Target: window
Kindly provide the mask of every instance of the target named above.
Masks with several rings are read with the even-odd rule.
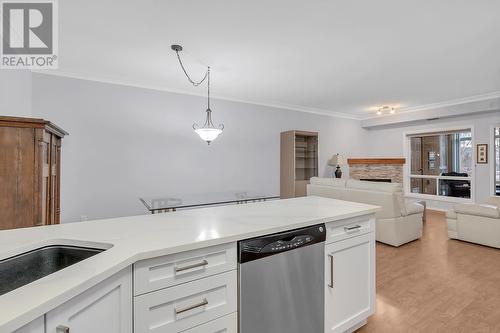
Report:
[[[444,198],[452,197],[470,199],[471,193],[473,162],[473,156],[472,135],[471,130],[462,130],[458,131],[451,131],[409,135],[408,137],[409,143],[410,171],[408,176],[409,190],[412,194],[438,196]]]
[[[495,194],[500,197],[500,127],[496,127],[494,131],[494,171],[495,175],[494,176],[495,182],[494,186],[495,190]]]

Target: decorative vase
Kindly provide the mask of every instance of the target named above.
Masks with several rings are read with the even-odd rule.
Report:
[[[342,172],[340,168],[340,166],[337,166],[335,173],[335,178],[341,178],[342,176]]]

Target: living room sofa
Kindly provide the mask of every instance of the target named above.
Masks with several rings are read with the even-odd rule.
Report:
[[[447,211],[446,216],[448,228],[448,236],[452,239],[457,239],[480,244],[496,248],[500,248],[500,197],[490,197],[485,204],[481,204],[467,203],[455,205],[454,209]]]
[[[377,205],[382,208],[376,213],[376,240],[383,243],[398,247],[398,246],[420,238],[422,234],[422,219],[424,210],[423,206],[417,203],[408,202],[404,199],[402,184],[398,183],[388,183],[328,178],[324,178],[312,177],[307,187],[307,195],[320,196],[343,200]]]

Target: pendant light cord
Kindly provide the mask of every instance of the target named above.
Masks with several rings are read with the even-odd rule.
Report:
[[[192,78],[188,75],[187,71],[184,66],[179,54],[179,51],[175,50],[176,54],[181,67],[184,73],[191,84],[196,87],[197,86],[198,86],[206,80],[209,74],[209,68],[211,67],[208,67],[208,69],[204,76],[201,80],[197,82],[191,79]]]
[[[184,73],[188,80],[192,85],[196,87],[200,85],[206,80],[207,80],[207,104],[208,106],[207,111],[210,110],[210,66],[208,66],[207,71],[206,71],[204,76],[201,80],[197,82],[193,80],[192,80],[184,66],[178,51],[179,50],[175,50],[179,63]]]
[[[207,76],[207,100],[208,110],[210,110],[210,66],[208,66],[207,73],[206,78]]]

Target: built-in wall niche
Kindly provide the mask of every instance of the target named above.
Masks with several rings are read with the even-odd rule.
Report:
[[[318,133],[314,132],[298,131],[294,130],[281,133],[281,160],[280,189],[282,198],[288,198],[302,196],[306,196],[306,187],[311,177],[318,176]]]
[[[295,180],[308,180],[312,177],[318,175],[318,140],[317,136],[312,136],[296,135],[295,140],[296,140],[295,149]]]

